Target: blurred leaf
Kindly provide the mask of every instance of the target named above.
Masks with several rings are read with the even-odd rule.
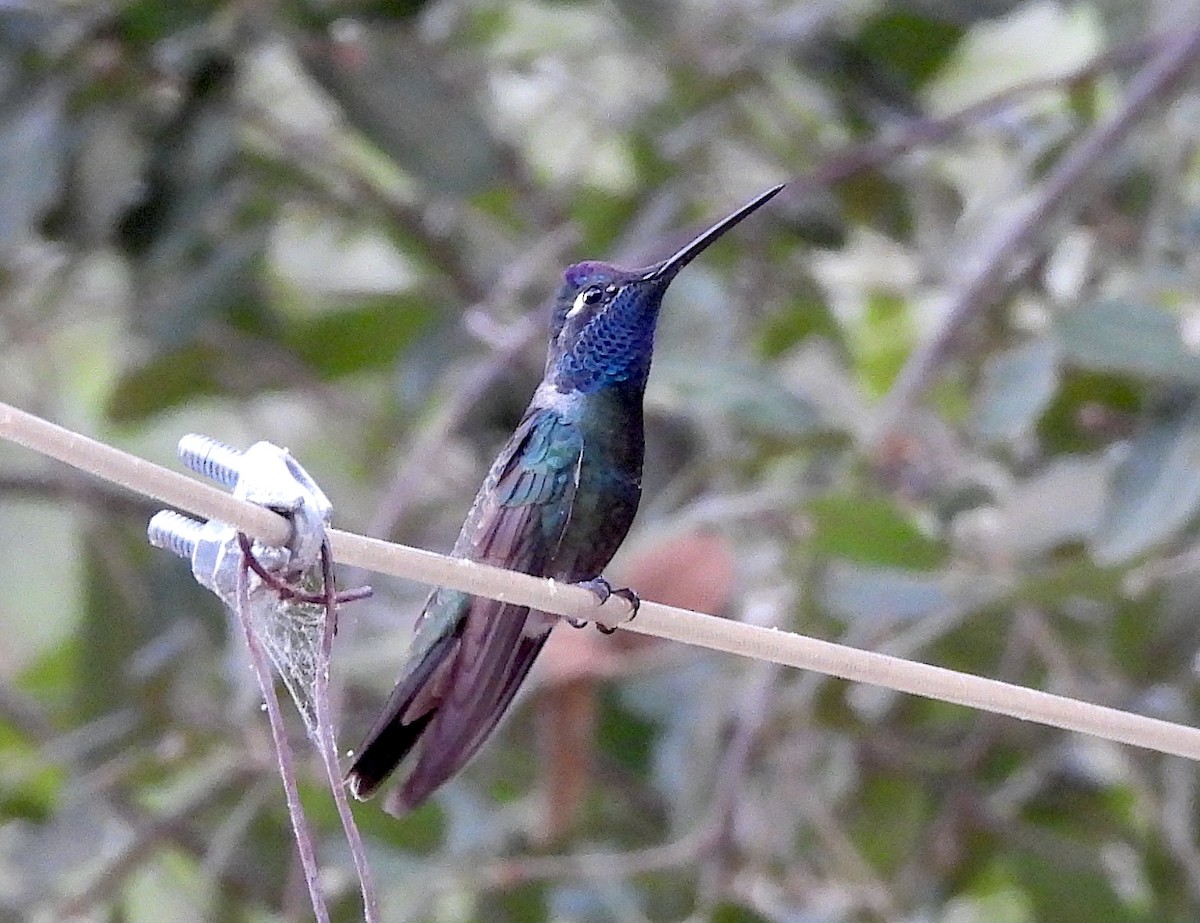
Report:
[[[1120,372],[1169,381],[1200,384],[1200,355],[1185,344],[1181,335],[1179,317],[1166,310],[1139,302],[1107,300],[1066,312],[1056,318],[1056,333],[1062,353],[1069,361],[1107,373]]]
[[[1045,468],[1015,482],[999,497],[995,507],[965,514],[965,519],[981,515],[983,536],[987,552],[1005,559],[1030,559],[1070,543],[1086,541],[1094,530],[1104,501],[1106,480],[1110,467],[1106,457],[1060,456],[1048,463]]]
[[[834,562],[825,571],[821,579],[819,595],[822,608],[846,622],[865,620],[878,622],[918,618],[945,608],[955,600],[945,587],[945,576],[935,573],[907,571],[896,568],[866,567],[844,562]]]
[[[52,761],[48,761],[41,747],[43,741],[31,740],[7,724],[0,722],[0,817],[45,822],[49,819],[60,795],[63,783],[68,777],[67,771]]]
[[[1056,394],[1038,422],[1037,434],[1048,454],[1088,452],[1095,451],[1126,430],[1126,422],[1142,407],[1143,395],[1135,381],[1124,376],[1068,367],[1060,370],[1060,379]]]
[[[374,23],[368,28],[335,42],[310,41],[301,48],[301,60],[310,73],[338,101],[350,121],[403,168],[440,195],[467,197],[494,185],[504,173],[500,149],[469,97],[439,79],[437,61],[431,56],[429,48],[410,37],[403,29]]]
[[[873,291],[869,294],[866,313],[852,328],[851,344],[854,354],[855,374],[869,393],[878,396],[887,392],[905,361],[914,339],[915,333],[909,314],[909,306],[906,299],[898,295],[881,291]]]
[[[748,907],[727,901],[721,901],[713,909],[709,917],[709,923],[769,923],[769,918],[765,917]]]
[[[354,373],[391,365],[406,347],[423,332],[434,317],[434,308],[422,298],[401,296],[375,299],[353,309],[330,312],[311,318],[293,321],[284,334],[284,342],[322,378],[327,380]]]
[[[865,58],[886,63],[893,72],[905,78],[911,88],[916,89],[938,70],[950,56],[963,33],[960,27],[951,22],[921,15],[909,9],[892,8],[884,10],[867,21],[856,36],[856,43]]]
[[[917,838],[933,805],[922,785],[913,779],[897,776],[874,776],[864,780],[853,814],[851,832],[864,858],[880,873],[891,874],[901,868],[919,846]]]
[[[681,7],[667,0],[614,0],[614,6],[629,22],[648,35],[657,36],[672,27],[676,18],[682,13]]]
[[[1084,66],[1103,50],[1104,29],[1099,12],[1095,8],[1078,5],[1067,7],[1048,2],[1030,2],[1017,5],[1000,18],[974,24],[954,49],[954,54],[927,88],[926,95],[935,114],[959,110],[1013,86],[1066,74]]]
[[[343,0],[339,3],[322,4],[323,10],[342,16],[353,16],[368,20],[407,20],[417,15],[429,4],[430,0]]]
[[[935,568],[945,561],[946,552],[941,544],[923,534],[911,520],[887,498],[832,494],[818,498],[808,505],[808,513],[812,520],[810,547],[814,553],[857,561],[862,563],[921,570]]]
[[[1039,920],[1052,920],[1056,923],[1095,923],[1102,920],[1106,923],[1148,923],[1159,918],[1137,910],[1115,893],[1111,873],[1104,869],[1099,856],[1089,856],[1072,840],[1063,837],[1056,850],[1054,842],[1043,842],[1043,848],[1035,851],[1016,850],[1012,856],[1018,878],[1024,886]],[[1092,858],[1086,865],[1080,859]]]
[[[835,192],[844,212],[844,221],[854,224],[864,224],[876,228],[889,235],[903,238],[912,234],[913,218],[903,187],[876,171],[863,171],[855,174],[838,183]],[[805,231],[811,235],[813,229],[810,221],[806,223]]]
[[[118,29],[122,37],[136,44],[150,45],[168,38],[207,19],[219,6],[218,0],[176,0],[170,3],[163,3],[159,0],[135,0],[122,4],[118,18]]]
[[[548,919],[546,886],[544,882],[532,881],[507,888],[488,901],[490,911],[488,918],[499,923],[537,923]]]
[[[785,439],[809,436],[824,429],[818,412],[811,404],[787,392],[754,366],[734,361],[685,361],[676,357],[667,356],[655,361],[647,401],[694,419],[714,418],[729,421],[742,430],[764,436]]]
[[[132,693],[135,682],[130,669],[136,653],[166,625],[172,613],[148,605],[151,595],[142,583],[146,561],[157,553],[146,543],[144,524],[110,516],[92,523],[86,539],[84,616],[80,631],[81,644],[76,675],[75,710],[80,721],[91,721],[118,712],[132,700],[144,705],[160,704]],[[120,613],[120,624],[114,624],[114,613]],[[140,576],[135,582],[127,579],[132,573]]]
[[[1018,439],[1030,432],[1056,393],[1058,380],[1058,351],[1054,343],[1048,340],[1034,340],[1025,344],[989,357],[983,371],[981,386],[975,402],[975,430],[985,439],[997,441]]]
[[[241,230],[230,229],[225,237],[208,240],[192,240],[192,229],[182,229],[164,244],[173,249],[177,245],[181,248],[170,260],[164,252],[150,264],[144,264],[138,278],[140,321],[137,328],[165,348],[185,347],[208,329],[218,328],[227,323],[249,330],[269,329],[272,325],[261,277],[266,241],[266,227],[258,226]]]
[[[221,356],[215,348],[201,343],[172,352],[163,352],[121,376],[106,402],[106,414],[114,423],[128,424],[202,397],[209,397],[226,392],[220,376]]]
[[[1099,563],[1107,565],[1133,558],[1172,536],[1192,519],[1200,506],[1200,401],[1192,400],[1186,406],[1169,410],[1164,416],[1154,420],[1134,438],[1113,476],[1108,499],[1091,541],[1093,555]]]
[[[776,358],[800,342],[811,336],[825,336],[837,342],[840,338],[840,331],[829,311],[828,306],[816,291],[805,295],[794,296],[782,311],[772,315],[762,326],[759,335],[759,349],[764,358]]]
[[[379,801],[364,803],[351,801],[355,822],[364,836],[409,854],[427,855],[433,854],[444,845],[447,825],[445,813],[435,799],[425,803],[418,808],[399,816],[381,810]],[[337,809],[322,776],[321,780],[301,786],[302,804],[314,827],[320,830],[336,830],[340,823]]]

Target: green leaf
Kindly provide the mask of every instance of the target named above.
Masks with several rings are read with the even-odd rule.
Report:
[[[42,823],[51,818],[67,774],[59,764],[47,761],[38,741],[29,739],[14,726],[0,720],[0,816],[9,819],[20,818]]]
[[[220,379],[221,357],[216,348],[203,344],[196,344],[156,355],[140,366],[124,374],[116,384],[106,404],[106,413],[109,419],[119,424],[129,424],[196,399],[221,394],[225,389]]]
[[[653,758],[656,730],[654,724],[626,707],[619,697],[606,688],[601,695],[601,707],[598,717],[596,735],[597,747],[616,763],[638,778],[649,777]]]
[[[1036,851],[1017,850],[1013,856],[1017,876],[1024,886],[1039,920],[1052,920],[1056,923],[1147,923],[1161,918],[1146,915],[1123,901],[1114,891],[1111,874],[1104,869],[1098,855],[1091,855],[1073,839],[1064,839],[1059,850],[1051,843],[1044,843],[1044,848]],[[1093,861],[1080,862],[1081,857]]]
[[[933,805],[928,794],[918,782],[902,777],[874,777],[866,780],[856,800],[856,811],[851,823],[852,835],[864,857],[873,867],[886,874],[896,871],[908,861],[914,850],[918,849]]]
[[[393,815],[381,810],[379,800],[367,803],[351,802],[355,822],[364,836],[388,845],[409,854],[434,854],[444,844],[447,823],[444,811],[435,799],[399,816]],[[302,788],[303,808],[318,829],[335,830],[340,822],[336,807],[327,788],[320,784],[314,783]]]
[[[851,344],[857,376],[869,394],[880,396],[888,391],[904,363],[914,340],[915,333],[909,317],[907,301],[899,295],[875,290],[869,294],[866,314],[851,330]]]
[[[414,341],[433,319],[435,310],[427,301],[414,297],[389,297],[373,300],[351,310],[340,310],[293,322],[284,335],[284,342],[295,352],[322,378],[327,380],[358,372],[391,365],[405,348]]]
[[[1000,554],[1010,559],[1034,560],[1064,546],[1085,541],[1092,535],[1103,505],[1109,464],[1105,456],[1064,455],[1056,457],[1027,476],[1016,479],[996,497],[995,506],[983,512],[981,537],[991,554]]]
[[[825,302],[816,291],[793,296],[783,310],[772,315],[764,324],[758,338],[759,353],[767,358],[776,358],[800,342],[811,336],[825,336],[835,341],[840,340],[840,331]]]
[[[1060,369],[1060,381],[1056,394],[1038,421],[1037,434],[1048,454],[1082,453],[1098,450],[1110,441],[1113,424],[1122,429],[1126,418],[1140,410],[1143,402],[1142,390],[1133,379],[1120,375],[1113,375],[1077,368]]]
[[[911,519],[886,498],[844,494],[822,496],[809,504],[808,511],[813,523],[811,549],[815,553],[871,564],[920,570],[932,569],[943,563],[946,555],[945,548],[938,542],[924,535]]]
[[[869,60],[885,63],[891,71],[906,78],[911,88],[916,88],[936,72],[950,56],[963,33],[961,27],[948,21],[921,16],[909,10],[892,8],[871,18],[862,28],[857,37],[858,50]]]
[[[710,923],[769,923],[769,918],[765,917],[748,907],[725,900],[718,903],[713,909],[709,917]]]
[[[1139,302],[1110,300],[1099,302],[1064,313],[1057,320],[1055,327],[1057,339],[1064,356],[1076,364],[1108,373],[1119,372],[1173,382],[1200,384],[1200,354],[1186,345],[1182,339],[1178,317],[1169,311]]]
[[[1150,424],[1133,440],[1113,477],[1108,501],[1093,535],[1091,545],[1094,557],[1100,564],[1112,564],[1130,559],[1171,537],[1193,518],[1200,507],[1200,399],[1182,408],[1175,408]]]
[[[170,3],[164,3],[159,0],[134,0],[134,2],[124,4],[118,17],[118,32],[122,38],[137,44],[149,45],[169,38],[209,18],[219,5],[215,0],[176,0]]]
[[[149,560],[158,554],[145,542],[145,528],[142,523],[110,515],[91,519],[84,550],[85,580],[80,655],[75,676],[75,710],[82,721],[96,720],[138,698],[136,684],[129,666],[136,652],[164,628],[172,613],[153,606],[144,585],[127,580],[130,573],[145,574]],[[165,705],[144,696],[139,704],[149,709]],[[119,630],[113,623],[117,612],[120,616]]]

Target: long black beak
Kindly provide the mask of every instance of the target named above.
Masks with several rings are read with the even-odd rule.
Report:
[[[728,231],[779,193],[786,184],[779,184],[763,193],[702,233],[670,257],[651,268],[642,278],[642,282],[661,281],[669,281],[684,267]]]

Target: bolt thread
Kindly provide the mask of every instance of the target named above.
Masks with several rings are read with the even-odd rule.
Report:
[[[241,451],[219,441],[200,434],[186,434],[180,440],[178,446],[179,457],[185,466],[227,487],[234,487],[238,479],[243,455]]]
[[[151,518],[147,527],[147,537],[151,545],[168,550],[182,558],[191,559],[202,528],[201,523],[174,511],[160,511]]]

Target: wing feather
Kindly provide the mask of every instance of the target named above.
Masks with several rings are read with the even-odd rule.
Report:
[[[468,761],[499,722],[549,634],[549,624],[523,607],[439,589],[426,607],[414,648],[430,652],[415,664],[413,657],[349,775],[355,792],[374,791],[410,749],[417,748],[418,758],[396,797],[404,808],[417,805]],[[453,550],[456,555],[540,575],[549,569],[571,513],[583,449],[579,431],[551,411],[531,409],[494,465],[479,493]],[[409,714],[411,704],[436,672],[439,688],[420,697],[436,702],[432,711]],[[438,632],[456,638],[457,643],[445,646],[421,638]],[[439,599],[461,604],[461,611],[439,612]],[[439,664],[429,668],[423,660],[440,655]],[[402,735],[391,728],[400,723],[411,730]],[[404,744],[401,753],[392,752],[398,739]],[[384,759],[377,752],[385,747],[389,755]]]

